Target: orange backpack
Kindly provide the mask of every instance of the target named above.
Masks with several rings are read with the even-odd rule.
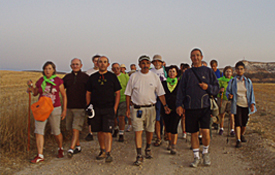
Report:
[[[38,102],[32,104],[31,107],[32,112],[35,120],[43,122],[43,121],[47,120],[47,119],[50,115],[54,108],[53,105],[52,101],[50,97],[42,96],[41,96],[38,101]]]

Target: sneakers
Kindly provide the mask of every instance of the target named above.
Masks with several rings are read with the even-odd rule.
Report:
[[[199,165],[201,160],[197,157],[195,157],[194,160],[190,165],[190,167],[194,167],[195,168]]]
[[[85,139],[86,141],[90,141],[94,140],[93,136],[90,132],[86,137]]]
[[[175,155],[176,153],[176,149],[175,148],[171,148],[170,153],[170,154]]]
[[[77,146],[74,150],[74,152],[72,153],[76,154],[81,152],[82,150],[80,146]]]
[[[142,155],[138,155],[136,158],[136,160],[133,164],[137,166],[141,165],[143,161],[143,156]]]
[[[69,149],[67,153],[68,158],[72,158],[74,153],[74,150],[73,149]]]
[[[119,137],[118,141],[120,142],[124,142],[124,135],[119,135]]]
[[[64,153],[63,149],[59,148],[57,157],[59,158],[63,158],[64,157]]]
[[[132,129],[132,125],[128,125],[127,130],[126,128],[126,132],[130,132]]]
[[[42,158],[37,155],[34,159],[29,162],[34,163],[38,163],[45,160],[43,159],[45,158]]]
[[[243,135],[241,135],[241,142],[247,142],[247,141]]]
[[[99,155],[95,158],[98,160],[101,160],[105,158],[106,158],[106,153],[104,151],[100,151]]]
[[[220,129],[219,131],[219,135],[223,135],[223,131],[224,133],[223,129]]]
[[[209,166],[211,165],[210,157],[209,153],[204,153],[206,154],[202,154],[203,162],[204,165]]]
[[[153,158],[152,155],[151,149],[145,149],[145,158],[148,159],[152,159]]]
[[[119,131],[118,129],[115,129],[113,134],[112,137],[115,138],[116,138]]]
[[[112,162],[113,160],[113,159],[110,154],[111,153],[107,153],[107,155],[105,159],[105,162],[108,163]]]
[[[231,137],[234,137],[235,136],[235,132],[233,131],[231,131],[230,134]]]
[[[185,139],[187,138],[187,135],[185,131],[182,135],[182,138]]]
[[[242,147],[241,146],[241,141],[237,140],[236,145],[235,147],[238,148]]]

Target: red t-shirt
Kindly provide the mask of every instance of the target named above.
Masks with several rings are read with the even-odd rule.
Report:
[[[56,84],[55,86],[50,84],[51,83],[46,83],[46,86],[44,91],[43,93],[41,85],[44,80],[42,76],[36,83],[36,87],[38,88],[39,98],[42,96],[46,96],[51,98],[53,103],[54,108],[55,107],[57,107],[61,106],[60,98],[59,93],[60,91],[59,86],[63,84],[63,80],[61,78],[57,77],[56,77],[50,81],[54,82]],[[50,91],[52,85],[52,90],[50,94]]]

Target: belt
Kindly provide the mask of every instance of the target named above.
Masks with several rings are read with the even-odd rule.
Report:
[[[142,107],[146,107],[144,108],[155,106],[155,104],[147,105],[134,105],[136,104],[133,105],[135,109],[138,109]]]

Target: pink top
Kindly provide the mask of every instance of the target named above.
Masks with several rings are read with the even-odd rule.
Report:
[[[42,88],[41,85],[44,80],[42,76],[36,83],[36,87],[38,88],[39,98],[42,96],[46,96],[51,98],[53,103],[54,108],[55,107],[57,107],[61,106],[60,98],[59,93],[60,91],[59,86],[63,84],[63,80],[61,78],[57,77],[56,77],[50,81],[54,82],[56,84],[55,86],[50,84],[51,83],[46,83],[46,86],[44,92],[42,92]],[[52,90],[50,94],[50,91],[52,85]]]

